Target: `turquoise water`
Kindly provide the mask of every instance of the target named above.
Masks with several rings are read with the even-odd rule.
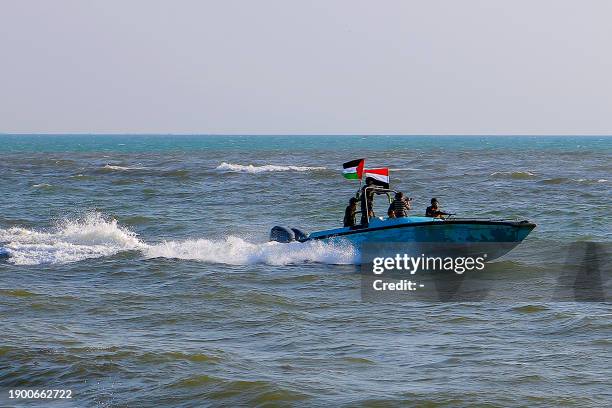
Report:
[[[352,152],[367,150],[388,151],[392,149],[429,149],[436,148],[481,150],[504,149],[535,150],[550,149],[555,150],[586,151],[603,148],[609,151],[611,144],[609,137],[593,136],[497,136],[493,137],[471,136],[335,136],[316,135],[306,136],[285,135],[265,136],[245,135],[241,136],[197,135],[18,135],[0,134],[6,152],[85,152],[89,151],[132,152],[185,151],[202,150],[268,150],[294,152],[298,150],[339,150]]]
[[[0,264],[0,392],[16,388],[72,388],[75,397],[65,406],[217,406],[221,405],[374,406],[418,405],[609,406],[611,311],[610,303],[558,303],[539,289],[553,287],[565,260],[567,246],[576,241],[611,242],[612,137],[472,137],[328,136],[0,135],[1,182],[0,244],[11,256]],[[360,276],[353,250],[321,244],[267,244],[269,229],[275,225],[295,225],[311,231],[340,225],[347,200],[358,186],[339,175],[342,162],[364,156],[371,167],[390,166],[392,184],[414,198],[415,215],[424,210],[432,196],[438,197],[445,209],[463,216],[530,219],[539,225],[520,247],[490,267],[491,279],[511,289],[506,298],[474,303],[367,303],[360,300]]]

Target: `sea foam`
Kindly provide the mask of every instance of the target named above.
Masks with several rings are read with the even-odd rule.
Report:
[[[357,252],[352,246],[319,242],[293,243],[283,244],[275,242],[252,243],[235,236],[216,239],[200,238],[149,244],[142,241],[136,234],[125,227],[119,225],[115,219],[110,219],[97,212],[92,212],[73,220],[65,220],[58,223],[56,227],[46,231],[15,227],[0,230],[1,253],[8,255],[6,262],[22,265],[62,264],[75,262],[93,258],[108,257],[124,251],[138,251],[146,258],[163,258],[192,260],[210,263],[237,265],[263,264],[276,265],[283,265],[307,263],[348,264],[357,263]]]
[[[223,162],[214,169],[221,172],[227,172],[250,173],[254,174],[258,173],[271,172],[296,171],[301,172],[306,171],[321,170],[325,170],[327,167],[315,167],[293,166],[271,165],[263,165],[259,166],[235,164]]]
[[[153,258],[159,257],[202,261],[210,263],[217,263],[235,265],[261,264],[276,265],[284,265],[308,263],[343,264],[354,264],[357,260],[356,250],[350,245],[337,245],[320,242],[304,242],[280,243],[276,242],[252,243],[236,236],[231,236],[218,240],[202,239],[179,241],[172,241],[150,246],[144,251],[146,257]]]
[[[75,262],[86,259],[113,255],[121,251],[140,249],[144,247],[135,233],[117,225],[117,221],[113,219],[109,220],[96,212],[91,212],[82,217],[72,220],[64,220],[58,223],[56,227],[48,231],[44,231],[15,227],[7,229],[0,229],[0,242],[7,242],[3,246],[9,257],[7,262],[23,265],[49,264]]]
[[[107,164],[103,166],[103,169],[107,170],[116,171],[120,171],[139,170],[146,170],[147,168],[148,167],[138,166],[127,166],[115,165]]]

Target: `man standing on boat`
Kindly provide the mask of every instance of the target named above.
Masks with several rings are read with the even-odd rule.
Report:
[[[369,222],[369,219],[375,216],[373,209],[373,203],[374,197],[376,190],[381,188],[382,186],[378,185],[375,179],[371,177],[367,177],[365,181],[365,185],[361,191],[361,224],[366,226]]]
[[[411,204],[412,199],[406,197],[402,192],[398,192],[395,194],[394,201],[390,205],[388,212],[389,215],[392,215],[393,218],[406,217],[408,216],[408,211],[412,209]]]
[[[353,227],[355,224],[355,219],[357,208],[357,198],[353,197],[349,200],[349,205],[346,207],[345,212],[344,221],[343,223],[344,227]]]

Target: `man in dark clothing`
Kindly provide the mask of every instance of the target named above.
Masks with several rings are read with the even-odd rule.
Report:
[[[394,218],[405,217],[408,215],[408,211],[412,209],[411,204],[412,199],[405,196],[402,192],[395,193],[394,201],[390,205],[388,212],[390,218]]]
[[[349,205],[347,206],[345,210],[344,221],[344,227],[351,227],[355,225],[355,219],[357,208],[357,199],[353,196],[349,201]]]
[[[437,198],[432,198],[431,201],[431,206],[427,207],[426,212],[426,217],[441,218],[445,215],[452,215],[450,214],[439,210],[439,204]]]
[[[362,188],[361,193],[361,224],[365,225],[369,223],[369,218],[374,217],[375,215],[373,209],[373,202],[375,191],[377,187],[373,179],[368,177],[366,180],[366,185]]]

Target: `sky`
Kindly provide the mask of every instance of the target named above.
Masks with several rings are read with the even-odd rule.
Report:
[[[397,0],[362,1],[358,0],[166,0],[71,0],[0,0],[0,133],[154,133],[231,134],[612,134],[612,2],[607,0]]]

